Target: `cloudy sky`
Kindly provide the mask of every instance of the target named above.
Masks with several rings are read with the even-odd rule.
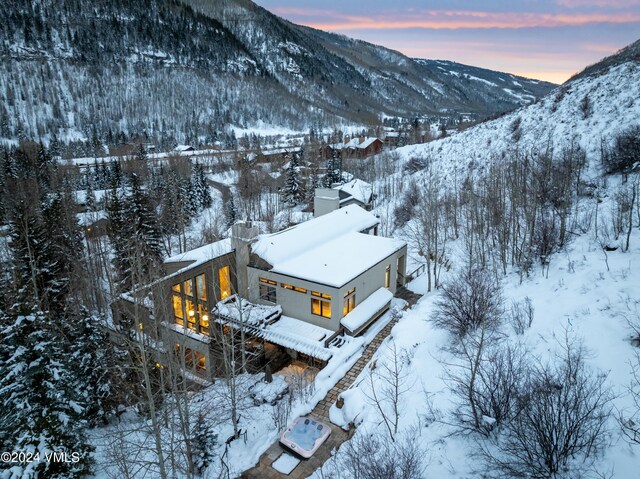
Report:
[[[391,48],[413,57],[450,60],[560,83],[586,66],[640,38],[640,0],[492,0],[488,1],[452,0],[253,0],[268,10],[294,22],[347,35]]]

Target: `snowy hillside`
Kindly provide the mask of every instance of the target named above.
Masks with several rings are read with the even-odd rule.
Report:
[[[4,3],[11,20],[0,27],[3,61],[0,67],[0,139],[46,138],[55,133],[60,138],[109,138],[119,134],[169,136],[189,144],[200,138],[211,144],[230,127],[252,127],[259,123],[303,130],[352,122],[376,123],[382,114],[413,117],[445,111],[451,116],[470,112],[481,118],[517,107],[545,94],[554,85],[520,78],[509,93],[499,86],[449,74],[460,66],[449,66],[446,72],[428,68],[400,54],[381,47],[294,25],[245,0],[203,1],[111,2],[45,1],[33,6],[31,1],[13,0]]]
[[[456,170],[460,173],[477,168],[481,169],[490,161],[507,157],[515,152],[528,153],[567,146],[574,140],[583,147],[593,169],[599,164],[603,142],[608,145],[615,135],[631,126],[640,124],[640,63],[626,63],[614,67],[601,76],[581,78],[557,88],[553,93],[533,105],[519,109],[496,120],[489,121],[440,141],[401,148],[397,151],[403,158],[422,157],[433,160],[433,166],[445,172]],[[585,114],[585,97],[589,105]]]
[[[633,130],[637,147],[640,118],[640,64],[618,59],[591,74],[579,76],[537,103],[442,140],[401,148],[393,155],[381,155],[374,164],[393,174],[374,183],[380,198],[377,209],[390,231],[408,241],[415,266],[422,264],[432,271],[417,277],[408,287],[425,296],[415,307],[404,313],[372,361],[371,368],[362,372],[351,389],[343,393],[344,407],[330,410],[333,423],[358,425],[354,438],[314,478],[353,476],[362,463],[353,459],[373,447],[377,452],[371,467],[413,467],[414,477],[590,477],[627,478],[636,476],[640,446],[627,438],[621,425],[638,412],[640,354],[637,339],[640,314],[640,217],[637,202],[640,177],[633,159],[623,174],[608,174],[610,156],[622,132]],[[544,430],[549,423],[537,415],[540,437],[530,442],[520,413],[498,407],[479,416],[474,426],[475,401],[503,400],[506,383],[517,389],[532,378],[518,378],[520,366],[531,375],[564,367],[568,351],[580,351],[584,376],[590,384],[590,398],[601,415],[600,431],[592,451],[577,450],[567,456],[555,474],[549,473],[549,463],[533,469],[542,455],[537,447],[548,438],[559,439],[569,432],[569,421]],[[497,322],[458,336],[445,328],[453,324],[442,310],[451,298],[474,287],[473,281],[456,290],[462,278],[472,277],[480,264],[496,281]],[[559,391],[572,390],[571,378],[553,386]],[[528,411],[540,411],[538,402],[525,395]],[[574,438],[576,445],[591,435],[584,427]],[[508,369],[510,376],[502,386],[493,381]],[[552,401],[558,418],[566,419],[560,403]],[[555,397],[553,392],[536,389],[534,396]],[[478,369],[480,386],[468,381]],[[514,261],[525,249],[531,256]],[[640,149],[635,148],[635,161],[640,160]],[[521,323],[526,310],[530,322]],[[560,233],[566,220],[566,237]]]

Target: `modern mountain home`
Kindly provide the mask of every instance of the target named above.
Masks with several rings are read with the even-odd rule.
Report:
[[[269,361],[273,370],[293,357],[323,364],[333,355],[332,351],[365,330],[385,312],[398,288],[404,285],[407,246],[403,241],[377,236],[379,221],[375,215],[354,204],[339,208],[337,202],[334,210],[278,233],[262,234],[248,222],[232,226],[231,237],[167,259],[164,264],[166,275],[151,287],[153,301],[146,301],[149,319],[143,329],[156,332],[154,336],[176,348],[185,348],[192,372],[206,379],[212,379],[216,373],[217,331],[242,330],[244,341],[248,343],[253,367],[259,368]],[[132,313],[133,295],[123,295],[114,306],[114,316],[117,321]]]

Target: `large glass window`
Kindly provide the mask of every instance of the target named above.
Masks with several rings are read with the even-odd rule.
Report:
[[[204,273],[176,284],[172,285],[172,303],[175,323],[181,326],[185,326],[191,330],[205,334],[209,334],[209,318],[207,300],[207,294],[206,277]]]
[[[312,314],[323,317],[327,318],[331,318],[331,296],[327,294],[318,292],[312,291],[311,306],[311,310]]]
[[[183,283],[183,291],[185,295],[189,296],[193,296],[193,280],[189,279]]]
[[[196,315],[195,306],[192,300],[186,299],[186,311],[187,327],[195,331],[196,329],[196,319],[197,321]]]
[[[184,316],[183,305],[181,296],[174,294],[173,297],[173,306],[175,321],[177,324],[182,325],[184,324]]]
[[[198,300],[205,301],[207,300],[207,294],[206,287],[205,276],[206,275],[202,274],[195,278],[196,282],[196,288]]]
[[[220,299],[225,299],[231,295],[231,286],[230,279],[229,266],[225,266],[219,269],[218,273],[219,279],[220,295]]]
[[[175,352],[177,357],[180,362],[184,359],[184,365],[187,369],[194,370],[197,372],[202,372],[206,371],[206,356],[196,351],[186,347],[183,349],[180,344],[176,344],[175,348]]]
[[[270,280],[263,278],[259,278],[260,283],[259,287],[260,299],[266,301],[274,303],[276,302],[276,285],[277,285],[276,281]]]
[[[345,316],[355,308],[356,303],[355,294],[356,289],[355,287],[345,293],[344,297],[343,316]]]
[[[200,304],[198,306],[198,313],[200,329],[200,332],[204,334],[209,334],[209,314],[206,305]]]

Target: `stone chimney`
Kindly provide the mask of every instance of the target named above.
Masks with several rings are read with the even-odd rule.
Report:
[[[314,203],[314,217],[318,217],[333,211],[339,209],[339,192],[340,191],[328,188],[318,188],[315,190]]]
[[[236,274],[237,284],[238,290],[237,292],[241,297],[248,298],[248,267],[250,256],[250,245],[258,235],[258,229],[252,226],[251,221],[246,222],[234,224],[231,228],[231,245],[235,252]]]
[[[349,135],[345,135],[344,138],[344,144],[346,144],[350,142],[351,138]]]
[[[360,135],[359,140],[359,144],[361,144],[365,141],[365,137],[364,135]]]

